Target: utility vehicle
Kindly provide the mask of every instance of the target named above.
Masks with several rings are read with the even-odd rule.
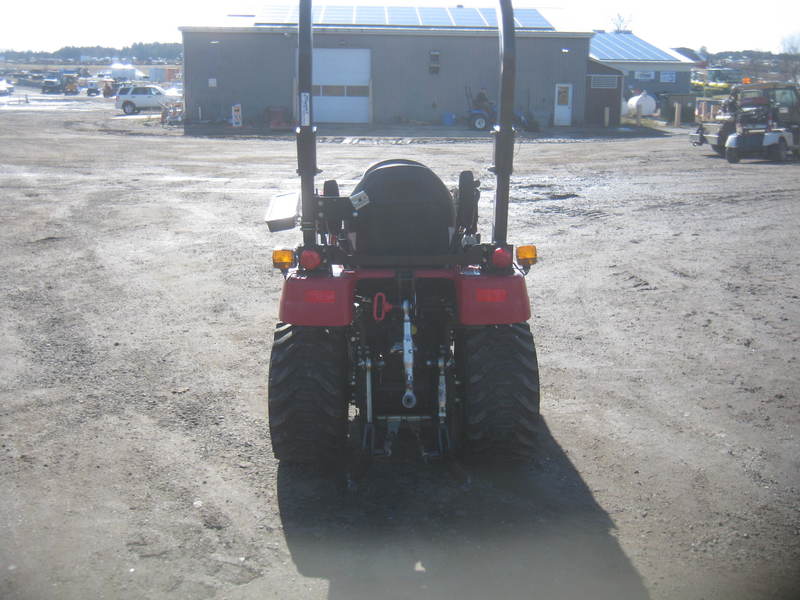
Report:
[[[499,124],[494,128],[494,172],[496,179],[492,241],[483,243],[478,228],[479,183],[471,171],[460,172],[458,188],[452,193],[432,170],[410,159],[385,160],[369,167],[355,188],[343,194],[335,180],[325,181],[320,194],[314,185],[317,169],[312,100],[312,37],[310,0],[300,0],[298,82],[299,124],[296,133],[301,194],[273,199],[266,214],[270,231],[282,231],[300,224],[302,243],[298,248],[274,250],[273,263],[285,276],[269,369],[268,404],[272,449],[280,461],[323,463],[354,449],[363,458],[413,453],[423,457],[453,457],[465,452],[481,456],[524,457],[532,453],[539,408],[539,384],[536,351],[529,327],[530,307],[524,276],[537,259],[535,246],[520,246],[515,250],[507,241],[509,186],[512,169],[514,140],[513,119],[515,52],[513,9],[510,0],[501,0]]]
[[[800,154],[800,96],[796,85],[783,83],[740,84],[733,88],[729,97],[714,104],[704,100],[698,100],[696,114],[699,124],[697,130],[689,136],[693,146],[700,146],[707,143],[721,156],[733,164],[748,156],[763,157],[773,161],[780,162],[791,160]]]

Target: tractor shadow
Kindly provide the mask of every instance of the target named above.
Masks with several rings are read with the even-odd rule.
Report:
[[[332,477],[281,464],[278,473],[278,500],[286,541],[298,571],[305,576],[330,580],[329,600],[354,600],[382,598],[539,599],[591,598],[595,600],[649,599],[641,578],[612,534],[614,523],[597,502],[543,421],[541,425],[536,462],[525,466],[489,465],[468,468],[472,482],[464,485],[450,475],[445,466],[417,463],[375,463],[356,490],[343,491]]]

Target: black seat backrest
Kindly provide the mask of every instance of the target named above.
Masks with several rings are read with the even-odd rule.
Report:
[[[363,191],[369,196],[369,203],[358,211],[356,222],[356,251],[360,254],[391,256],[419,256],[445,254],[449,251],[455,220],[454,206],[450,193],[444,184],[429,168],[413,161],[398,159],[378,163],[370,167],[354,190],[353,194]]]

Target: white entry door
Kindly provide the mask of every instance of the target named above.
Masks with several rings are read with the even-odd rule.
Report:
[[[370,95],[371,61],[370,49],[315,48],[313,52],[313,71],[312,78],[314,123],[370,123]]]
[[[554,126],[571,126],[572,116],[573,94],[573,88],[572,84],[562,83],[557,83],[555,89]]]

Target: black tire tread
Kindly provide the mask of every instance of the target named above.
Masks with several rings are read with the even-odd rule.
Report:
[[[527,323],[469,328],[463,332],[460,356],[462,363],[462,378],[464,389],[466,440],[469,454],[475,457],[498,458],[502,457],[529,458],[533,452],[536,439],[536,427],[539,417],[539,384],[538,365],[533,338]]]
[[[788,152],[788,148],[785,140],[781,138],[777,143],[768,148],[767,159],[773,162],[786,162]]]
[[[323,463],[337,457],[344,445],[346,436],[347,412],[346,380],[347,372],[344,334],[342,330],[317,327],[303,327],[280,323],[276,327],[269,368],[268,397],[269,425],[273,451],[277,459],[291,463]]]

